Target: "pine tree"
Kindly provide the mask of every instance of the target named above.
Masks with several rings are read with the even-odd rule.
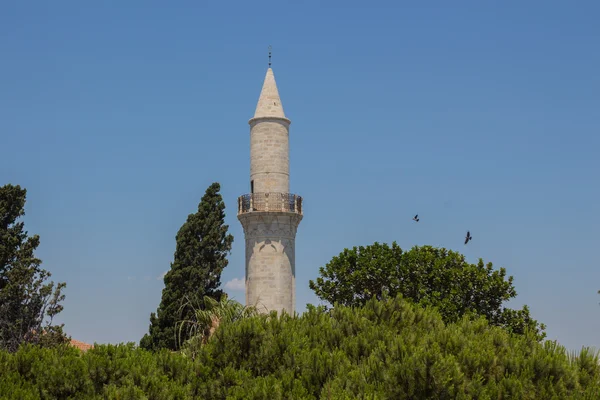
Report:
[[[24,223],[16,221],[25,214],[26,189],[8,184],[0,188],[0,348],[15,352],[23,342],[50,346],[56,344],[64,343],[67,339],[62,330],[62,325],[52,326],[52,318],[63,310],[61,303],[65,297],[61,292],[67,284],[59,282],[55,288],[53,282],[46,283],[51,274],[40,267],[42,261],[33,255],[40,242],[39,235],[28,236],[24,228]]]
[[[178,232],[176,238],[176,249],[171,267],[165,276],[161,302],[156,313],[151,313],[149,333],[142,338],[140,347],[156,350],[161,348],[178,349],[178,334],[175,327],[178,322],[193,318],[194,309],[189,304],[189,299],[204,299],[205,295],[218,301],[223,293],[220,289],[220,277],[223,270],[228,264],[226,256],[231,250],[233,236],[228,233],[228,225],[224,225],[225,205],[219,192],[220,188],[219,183],[213,183],[207,189],[198,206],[198,211],[194,214],[190,214]],[[188,337],[182,337],[181,342],[185,341]]]

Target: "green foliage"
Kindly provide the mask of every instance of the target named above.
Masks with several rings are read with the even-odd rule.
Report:
[[[405,253],[395,242],[390,246],[376,242],[372,245],[356,247],[350,250],[346,249],[320,269],[320,277],[309,283],[310,288],[315,291],[318,297],[331,303],[352,306],[364,305],[371,298],[383,299],[386,295],[394,297],[399,294],[421,305],[437,307],[445,322],[455,322],[467,315],[476,316],[484,316],[491,324],[504,327],[512,333],[522,334],[529,330],[535,332],[539,341],[545,337],[545,326],[531,318],[527,305],[520,310],[514,310],[503,307],[503,303],[516,296],[512,275],[506,279],[505,267],[495,271],[491,262],[486,264],[480,258],[477,264],[467,263],[463,255],[453,251],[429,246],[415,247]]]
[[[171,267],[164,278],[165,287],[162,292],[162,299],[156,314],[151,313],[149,333],[142,338],[140,346],[147,349],[155,349],[166,348],[174,350],[178,348],[176,324],[179,321],[192,319],[195,311],[191,305],[186,303],[186,299],[193,299],[196,304],[206,296],[217,299],[222,295],[220,277],[223,270],[228,264],[226,256],[231,249],[233,236],[227,233],[229,227],[224,224],[225,212],[225,205],[220,194],[220,185],[214,182],[207,189],[198,206],[198,211],[194,214],[190,214],[178,232],[176,238],[176,249]],[[184,331],[183,342],[189,338]]]
[[[445,324],[437,309],[415,305],[399,296],[392,299],[367,301],[362,308],[339,306],[332,310],[311,306],[301,317],[260,315],[223,322],[205,345],[200,348],[195,361],[179,353],[166,350],[150,352],[131,345],[99,345],[84,353],[71,348],[42,349],[34,346],[22,346],[17,353],[0,352],[0,398],[15,396],[26,399],[74,398],[81,399],[351,399],[359,398],[386,399],[597,399],[600,392],[599,355],[585,348],[576,356],[554,342],[539,343],[532,333],[514,335],[501,328],[489,325],[483,317],[475,319],[463,318],[454,323]]]
[[[24,209],[26,201],[26,189],[11,184],[0,187],[0,348],[15,352],[21,343],[33,343],[49,346],[66,342],[67,338],[62,330],[62,325],[52,325],[52,319],[64,309],[61,303],[65,297],[61,291],[66,287],[66,283],[58,283],[55,288],[53,282],[46,283],[51,273],[40,267],[42,261],[33,255],[40,242],[38,235],[28,237],[23,222],[16,222],[25,214]]]
[[[65,399],[193,399],[195,385],[189,381],[195,377],[195,366],[180,355],[166,350],[154,353],[134,348],[132,343],[125,345],[98,345],[84,353],[72,347],[62,346],[50,350],[31,346],[23,346],[13,355],[1,354],[0,360],[0,398]]]
[[[191,320],[185,320],[177,323],[180,341],[184,336],[189,338],[182,347],[182,353],[189,357],[194,358],[200,349],[214,333],[220,324],[225,323],[229,323],[258,314],[256,307],[250,306],[245,306],[234,300],[229,299],[226,293],[223,293],[219,301],[207,296],[204,297],[202,304],[195,304],[191,299],[184,305],[190,305],[195,310]]]

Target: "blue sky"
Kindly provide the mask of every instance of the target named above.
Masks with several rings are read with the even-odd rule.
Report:
[[[242,227],[236,217],[236,197],[249,191],[249,126],[267,67],[267,46],[273,45],[273,67],[286,114],[291,120],[291,190],[305,198],[305,214],[296,239],[297,311],[318,302],[307,283],[318,276],[318,269],[346,247],[396,241],[404,248],[427,244],[459,250],[473,263],[480,257],[513,274],[518,295],[509,305],[529,304],[533,316],[548,325],[548,336],[573,350],[585,345],[600,347],[600,270],[596,251],[600,240],[600,24],[600,3],[590,1],[418,2],[278,2],[130,1],[124,2],[3,2],[0,7],[0,184],[19,184],[29,190],[25,221],[28,232],[41,234],[40,256],[56,281],[67,281],[65,308],[59,319],[74,338],[92,343],[138,341],[148,328],[149,315],[159,304],[163,282],[159,277],[169,268],[175,247],[175,234],[211,182],[220,181],[234,245],[222,282],[244,278],[244,244]],[[475,238],[465,247],[462,242],[467,228]],[[243,291],[227,289],[232,296],[244,302]],[[417,212],[422,220],[416,225],[410,220]]]

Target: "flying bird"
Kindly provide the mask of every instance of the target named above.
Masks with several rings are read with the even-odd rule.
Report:
[[[467,231],[467,232],[464,244],[466,245],[471,239],[472,241],[472,236],[471,236],[469,231]]]
[[[418,222],[419,221],[418,214],[414,216],[413,219],[414,221]]]

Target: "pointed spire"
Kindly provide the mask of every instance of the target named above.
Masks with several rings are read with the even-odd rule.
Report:
[[[282,104],[279,95],[274,75],[272,69],[269,67],[267,71],[256,109],[254,116],[254,118],[267,117],[273,117],[286,118],[284,112]]]

